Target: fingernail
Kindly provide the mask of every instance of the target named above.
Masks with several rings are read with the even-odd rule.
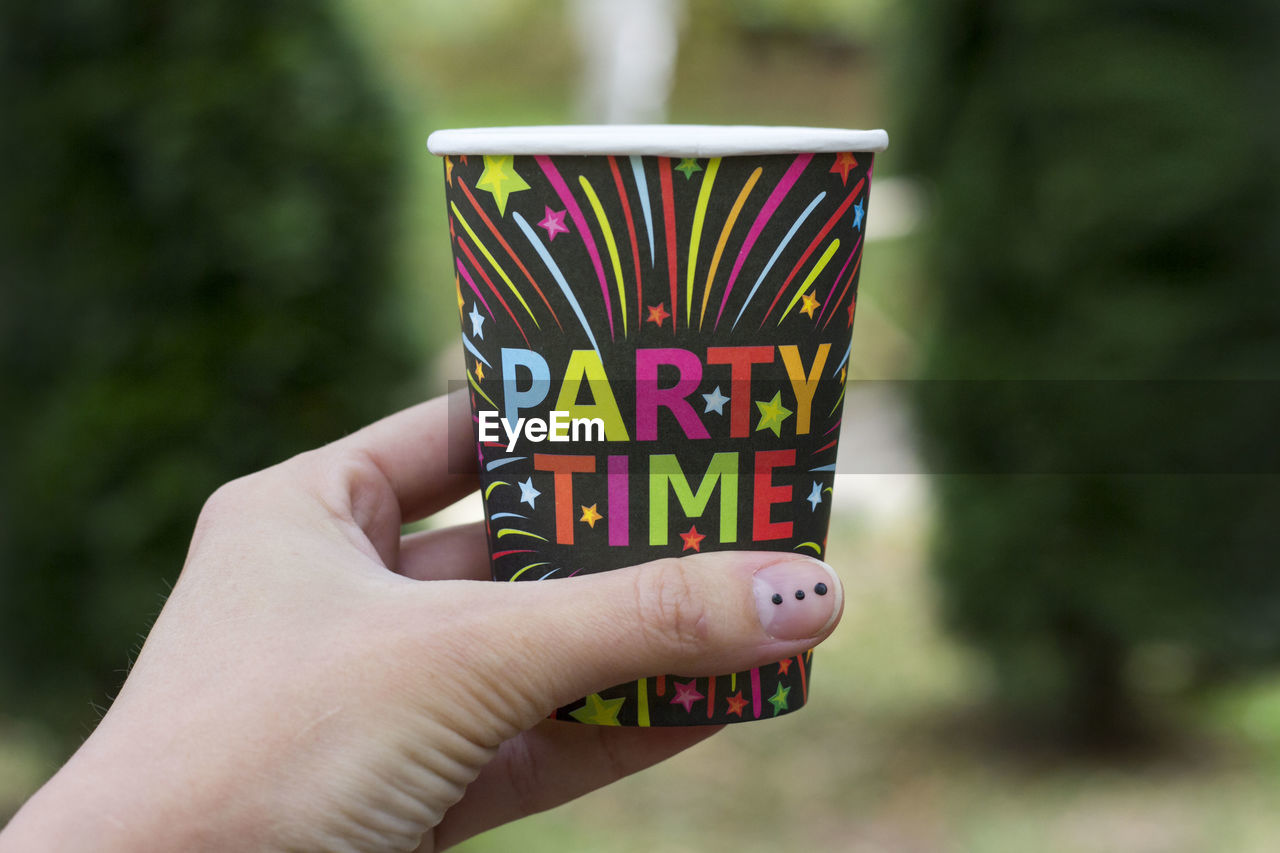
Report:
[[[804,561],[793,560],[768,566],[755,573],[753,585],[759,619],[766,633],[776,639],[787,640],[808,638],[822,633],[835,618],[842,598],[842,588],[834,571],[826,564],[816,560]]]

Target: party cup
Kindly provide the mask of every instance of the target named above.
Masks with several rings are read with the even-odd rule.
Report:
[[[443,159],[457,308],[462,331],[493,577],[502,582],[553,581],[653,560],[719,550],[770,550],[824,557],[874,154],[888,146],[884,131],[671,125],[484,128],[436,131],[427,146]],[[805,705],[812,685],[812,652],[735,674],[659,674],[599,691],[557,711],[556,718],[598,725],[660,726],[732,723],[781,716]],[[824,586],[794,596],[827,594]]]

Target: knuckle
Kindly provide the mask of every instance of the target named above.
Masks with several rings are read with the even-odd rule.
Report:
[[[199,514],[199,525],[206,526],[226,521],[242,512],[246,500],[253,490],[252,475],[230,481],[218,487],[205,501]]]
[[[638,621],[646,641],[653,645],[684,654],[696,654],[705,648],[710,634],[707,608],[698,586],[687,567],[678,560],[658,560],[636,575],[635,588]]]

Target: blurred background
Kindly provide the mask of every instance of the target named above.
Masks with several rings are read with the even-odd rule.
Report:
[[[778,848],[863,851],[1273,851],[1280,836],[1280,492],[1274,435],[1280,360],[1280,146],[1280,7],[1271,0],[1208,4],[1185,0],[470,0],[152,0],[11,0],[0,7],[0,680],[0,820],[6,819],[95,726],[179,570],[198,508],[214,487],[442,390],[458,368],[440,162],[424,150],[431,129],[473,125],[653,121],[888,127],[892,144],[877,160],[829,555],[848,587],[845,623],[819,654],[814,698],[803,713],[763,726],[736,726],[658,770],[462,846],[464,850],[758,851]],[[471,501],[430,523],[478,515]]]

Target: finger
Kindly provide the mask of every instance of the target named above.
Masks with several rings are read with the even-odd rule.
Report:
[[[703,674],[737,672],[799,654],[826,638],[842,612],[843,594],[839,579],[828,565],[806,557],[772,552],[714,552],[677,559],[663,559],[632,568],[549,582],[486,585],[464,591],[478,599],[464,608],[468,616],[457,626],[469,648],[486,650],[469,659],[479,678],[509,685],[526,699],[524,723],[529,726],[554,708],[602,688],[659,673]]]
[[[468,787],[465,798],[445,815],[445,819],[436,827],[434,837],[438,849],[443,849],[488,829],[562,804],[671,757],[717,732],[721,727],[642,729],[588,726],[548,721],[502,744],[497,755]]]
[[[397,572],[412,579],[427,581],[450,579],[488,580],[492,577],[488,545],[483,521],[462,525],[419,532],[402,537]]]
[[[391,415],[323,448],[320,452],[334,459],[367,460],[390,489],[399,508],[401,523],[418,520],[456,501],[477,488],[475,440],[473,435],[469,403],[464,388]]]

